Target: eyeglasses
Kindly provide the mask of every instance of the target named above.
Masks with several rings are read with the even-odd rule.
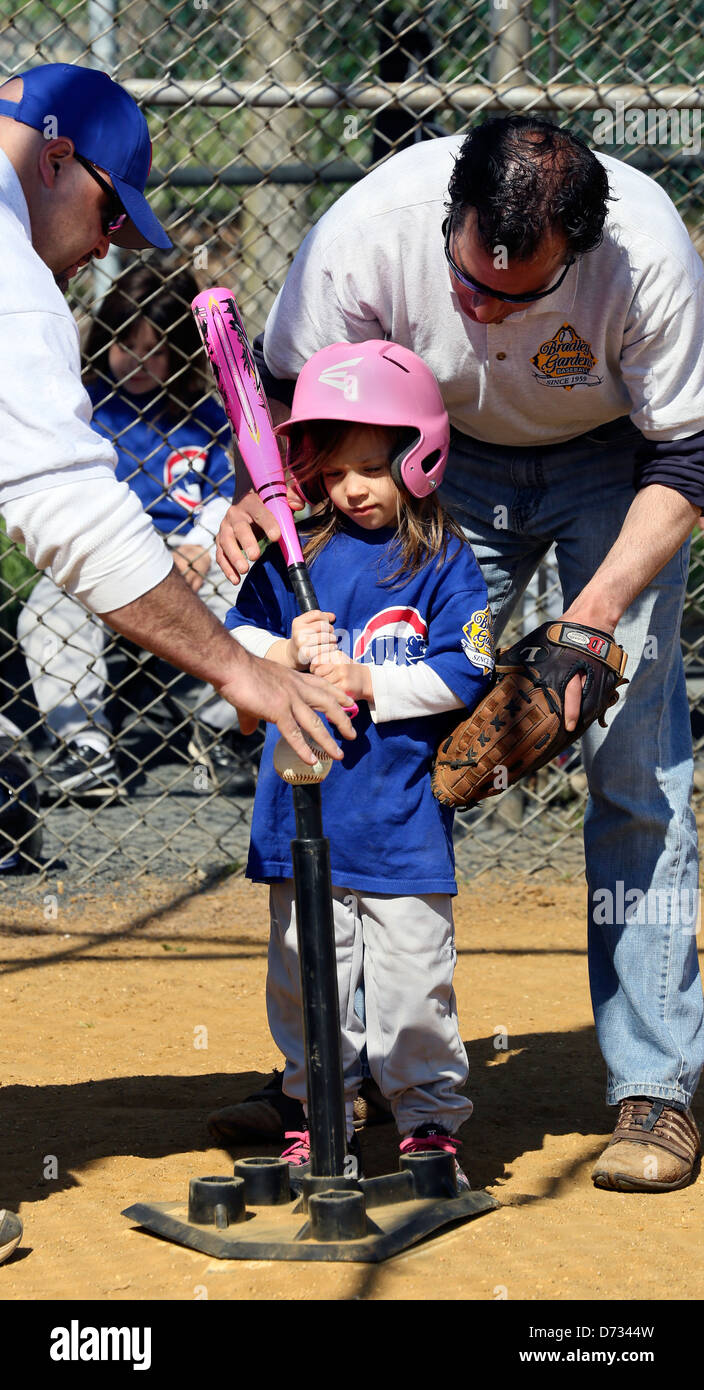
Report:
[[[108,198],[108,206],[101,213],[102,228],[104,236],[110,237],[120,230],[128,216],[116,192],[88,161],[74,151],[74,157],[99,185]]]
[[[575,262],[574,256],[568,260],[558,280],[548,288],[527,293],[515,294],[504,293],[487,286],[471,277],[458,266],[451,253],[449,244],[452,227],[452,217],[448,216],[442,224],[442,230],[445,242],[445,256],[454,276],[462,286],[470,290],[503,302],[519,304],[534,302],[552,294],[560,288],[570,268]]]

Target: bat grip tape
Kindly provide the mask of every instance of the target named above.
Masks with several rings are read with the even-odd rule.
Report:
[[[308,612],[317,609],[319,605],[307,566],[303,563],[297,563],[288,566],[288,573],[294,595],[301,613]]]

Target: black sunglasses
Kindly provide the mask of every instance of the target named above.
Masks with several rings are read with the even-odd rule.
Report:
[[[466,289],[503,302],[519,304],[534,302],[552,294],[560,288],[570,268],[575,262],[574,256],[568,260],[558,280],[549,288],[521,294],[504,293],[487,286],[471,277],[457,265],[451,253],[449,244],[452,226],[452,217],[448,216],[441,226],[445,243],[445,256],[454,276]]]
[[[78,153],[74,152],[74,157],[99,185],[108,198],[108,207],[102,211],[101,216],[103,234],[107,237],[114,235],[124,224],[128,216],[117,193],[88,161]]]

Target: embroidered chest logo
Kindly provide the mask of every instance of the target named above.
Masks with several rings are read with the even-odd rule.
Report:
[[[462,628],[461,646],[469,661],[474,665],[480,667],[485,675],[489,675],[492,671],[494,666],[494,656],[490,609],[487,605],[485,609],[474,612],[468,622]]]
[[[395,606],[382,610],[369,620],[362,632],[355,632],[352,655],[354,660],[380,665],[387,661],[401,665],[414,664],[423,659],[428,647],[428,631],[426,623],[416,608]]]
[[[542,343],[536,354],[530,360],[537,370],[533,373],[535,378],[547,387],[560,387],[566,391],[576,386],[595,386],[604,379],[593,374],[593,369],[597,363],[589,343],[578,334],[571,324],[565,323],[557,331],[552,338]]]
[[[164,491],[170,495],[171,499],[186,509],[191,511],[201,505],[202,491],[198,476],[204,472],[207,460],[207,449],[196,446],[182,446],[169,454],[164,465]]]

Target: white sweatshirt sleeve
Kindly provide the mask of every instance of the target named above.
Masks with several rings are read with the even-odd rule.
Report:
[[[16,496],[50,490],[69,481],[78,469],[83,477],[104,475],[107,469],[115,470],[116,454],[110,442],[91,428],[92,405],[81,380],[78,329],[66,308],[65,314],[56,312],[29,312],[0,315],[0,415],[3,424],[0,433],[0,499],[4,502]]]
[[[18,178],[5,154],[0,151],[0,507],[11,539],[24,544],[35,567],[48,570],[54,580],[97,612],[108,612],[141,596],[166,577],[173,561],[134,493],[115,477],[116,454],[110,442],[91,428],[91,402],[81,380],[79,335],[77,325],[49,270],[32,248],[28,210]]]
[[[28,558],[39,569],[47,569],[54,581],[98,614],[112,611],[140,597],[165,579],[172,567],[172,558],[135,494],[108,469],[101,481],[90,475],[84,479],[78,469],[72,482],[16,497],[2,504],[9,538],[25,545]]]

